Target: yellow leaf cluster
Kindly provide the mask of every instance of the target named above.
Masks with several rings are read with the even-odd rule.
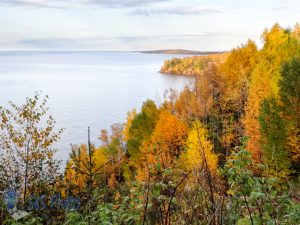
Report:
[[[215,173],[217,171],[218,161],[218,155],[213,152],[213,145],[209,139],[208,132],[207,130],[200,121],[195,121],[192,126],[192,128],[188,134],[187,143],[187,150],[182,156],[182,160],[184,160],[187,170],[200,169],[206,167],[206,163],[210,171]]]

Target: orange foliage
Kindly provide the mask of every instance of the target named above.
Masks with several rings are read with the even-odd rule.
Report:
[[[155,129],[152,136],[152,143],[156,143],[158,147],[158,151],[163,154],[166,158],[165,157],[165,161],[167,164],[167,160],[171,157],[178,157],[183,146],[184,146],[185,142],[186,135],[187,129],[186,125],[181,121],[179,120],[173,115],[166,111],[165,111],[161,113],[161,114]]]
[[[179,156],[185,144],[187,135],[187,126],[175,116],[166,111],[162,111],[150,141],[144,142],[142,146],[142,157],[143,167],[139,169],[137,179],[141,180],[145,179],[145,176],[151,165],[155,165],[159,164],[163,168],[167,168],[173,165],[175,161]]]
[[[213,104],[213,97],[220,87],[219,88],[220,78],[217,65],[210,65],[202,74],[195,77],[195,82],[193,87],[186,87],[180,94],[178,98],[175,103],[175,111],[183,120],[187,120],[199,117],[207,117]]]

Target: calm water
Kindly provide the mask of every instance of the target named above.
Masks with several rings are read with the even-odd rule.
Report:
[[[178,90],[182,89],[184,85],[191,83],[191,78],[181,76],[165,75],[158,73],[163,61],[176,56],[172,55],[146,54],[129,52],[0,52],[0,105],[7,106],[9,100],[21,105],[27,96],[33,96],[35,91],[40,90],[50,98],[49,103],[50,111],[57,122],[57,127],[66,129],[58,146],[57,158],[67,160],[71,144],[87,143],[87,127],[91,126],[91,141],[97,145],[101,144],[97,139],[101,129],[108,129],[112,123],[125,121],[127,112],[134,108],[139,109],[143,101],[147,99],[152,99],[159,103],[163,101],[163,94],[166,89],[172,88]]]

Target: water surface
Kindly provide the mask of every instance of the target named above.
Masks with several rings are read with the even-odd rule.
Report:
[[[152,99],[159,103],[163,101],[164,90],[171,88],[179,90],[191,82],[191,78],[182,76],[166,75],[158,72],[164,60],[174,57],[174,55],[148,54],[133,52],[0,52],[0,105],[7,107],[9,100],[21,105],[27,96],[33,96],[35,91],[41,90],[43,94],[47,94],[50,98],[49,105],[51,113],[57,122],[57,127],[65,129],[62,139],[57,145],[58,149],[57,157],[63,160],[67,159],[71,144],[87,143],[87,127],[91,126],[91,139],[94,144],[99,145],[98,137],[101,129],[108,129],[112,123],[125,122],[127,112],[134,108],[139,109],[143,101],[147,99]]]

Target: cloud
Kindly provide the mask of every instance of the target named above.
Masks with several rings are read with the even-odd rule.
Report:
[[[76,5],[76,2],[72,0],[30,0],[1,0],[0,3],[0,7],[1,5],[14,6],[21,6],[30,7],[49,8],[68,8],[72,7]]]
[[[119,40],[127,42],[144,41],[157,39],[160,40],[179,40],[194,39],[206,37],[209,38],[216,37],[233,36],[238,37],[236,36],[242,36],[240,35],[232,33],[216,32],[215,32],[203,32],[199,34],[178,34],[162,35],[142,36],[124,36],[114,37],[113,39]]]
[[[136,7],[148,5],[149,5],[154,3],[172,1],[170,0],[1,0],[0,5],[21,6],[39,7],[52,8],[65,8],[77,6],[90,5],[101,5],[110,8]]]
[[[77,40],[69,38],[25,38],[27,39],[17,40],[18,44],[22,45],[29,46],[36,48],[58,48],[72,46],[77,45],[79,44]]]
[[[85,2],[88,4],[96,4],[103,5],[109,7],[135,7],[147,5],[154,4],[152,3],[167,2],[171,0],[89,0]]]
[[[279,11],[288,10],[289,8],[285,6],[283,6],[281,7],[273,8],[274,11]]]
[[[132,15],[143,15],[147,16],[156,15],[165,15],[163,14],[172,15],[201,15],[210,14],[221,13],[221,11],[217,9],[207,8],[187,7],[175,7],[177,8],[159,9],[153,9],[139,8],[135,10],[130,13]]]
[[[24,5],[41,6],[45,6],[43,5],[47,4],[47,0],[4,0],[0,2],[0,4],[9,5]]]

